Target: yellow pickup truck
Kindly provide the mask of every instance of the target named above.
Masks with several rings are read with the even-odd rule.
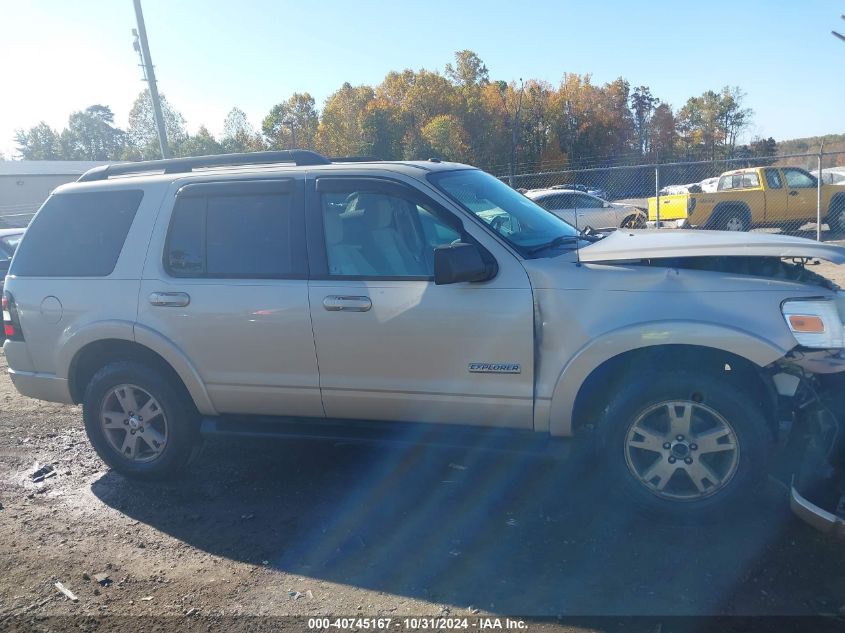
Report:
[[[660,222],[680,226],[687,226],[721,230],[746,231],[753,226],[774,226],[815,221],[817,216],[817,179],[803,169],[791,167],[758,167],[739,169],[721,174],[715,193],[686,193],[660,196]],[[845,232],[845,186],[822,184],[822,222],[827,222],[833,232]],[[657,221],[657,197],[651,197],[648,202],[650,221]]]

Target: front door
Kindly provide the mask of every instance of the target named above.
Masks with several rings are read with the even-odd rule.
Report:
[[[802,169],[792,168],[782,168],[787,187],[788,193],[787,210],[789,219],[796,220],[812,220],[816,218],[817,212],[817,193],[815,180]]]
[[[310,189],[309,252],[312,273],[309,292],[324,409],[328,417],[397,421],[456,423],[531,428],[533,404],[533,302],[527,276],[518,261],[504,249],[498,255],[499,274],[492,281],[436,286],[433,280],[434,247],[471,239],[457,217],[411,186],[387,180],[318,177]],[[484,230],[473,224],[476,235]]]
[[[167,338],[194,364],[218,413],[312,416],[323,417],[316,358],[308,304],[307,259],[305,243],[303,179],[232,181],[191,184],[180,188],[171,213],[163,213],[156,228],[141,285],[138,324]]]
[[[781,222],[789,217],[787,208],[788,200],[787,190],[784,185],[783,179],[779,170],[775,168],[768,168],[763,171],[766,180],[765,203],[765,222]]]

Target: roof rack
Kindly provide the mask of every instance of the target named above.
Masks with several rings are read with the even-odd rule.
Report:
[[[309,150],[294,149],[289,150],[226,154],[124,163],[100,166],[90,169],[79,178],[77,182],[84,182],[105,180],[112,176],[161,171],[165,174],[186,173],[202,168],[283,163],[293,163],[298,166],[331,164],[332,161],[317,153]]]
[[[372,156],[363,155],[361,156],[347,156],[331,157],[328,159],[332,162],[342,163],[355,162],[381,162],[382,159]]]

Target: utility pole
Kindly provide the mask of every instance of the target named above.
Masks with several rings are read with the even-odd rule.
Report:
[[[661,228],[660,211],[660,188],[661,190],[660,177],[659,152],[655,156],[656,163],[655,168],[655,196],[656,206],[655,211],[656,221],[655,228]]]
[[[137,23],[137,31],[133,30],[136,40],[134,44],[135,49],[140,53],[145,77],[148,83],[151,98],[154,112],[162,158],[170,158],[170,154],[156,80],[148,42],[140,0],[133,0]]]

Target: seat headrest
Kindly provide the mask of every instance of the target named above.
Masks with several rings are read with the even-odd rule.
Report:
[[[380,194],[364,193],[358,195],[355,206],[356,210],[362,210],[365,223],[370,230],[382,229],[390,226],[393,219],[393,209],[388,197]]]

